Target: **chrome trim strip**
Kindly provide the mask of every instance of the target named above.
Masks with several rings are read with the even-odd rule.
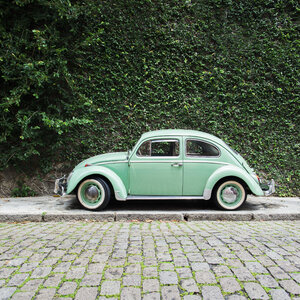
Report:
[[[177,160],[175,159],[176,160],[172,159],[168,159],[170,160],[142,160],[134,161],[130,161],[130,163],[182,163],[182,160],[175,161]]]
[[[168,160],[146,160],[130,161],[130,163],[177,163],[173,160],[172,159]],[[208,161],[190,160],[185,160],[183,161],[179,160],[178,163],[204,163],[217,164],[226,165],[230,165],[229,163],[221,162],[212,161]]]
[[[127,160],[123,160],[121,161],[114,161],[100,162],[96,164],[92,164],[91,166],[96,166],[104,164],[111,164],[122,163],[126,163],[129,161]]]
[[[229,163],[222,162],[212,161],[206,161],[200,160],[202,161],[198,160],[184,160],[183,163],[207,163],[216,164],[229,165]]]
[[[204,200],[204,197],[202,196],[127,196],[126,200]]]

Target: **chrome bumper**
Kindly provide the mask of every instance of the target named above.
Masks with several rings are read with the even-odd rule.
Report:
[[[64,176],[60,178],[55,180],[55,184],[54,191],[55,194],[58,194],[62,196],[66,194],[67,186],[67,178],[65,174]]]
[[[267,183],[261,183],[260,185],[263,191],[265,196],[268,196],[274,193],[275,191],[275,183],[274,179],[272,179]]]

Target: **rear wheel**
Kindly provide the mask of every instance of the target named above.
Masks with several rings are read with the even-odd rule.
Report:
[[[77,196],[78,200],[82,206],[90,210],[100,210],[104,209],[107,205],[110,199],[111,194],[110,189],[107,183],[102,179],[98,177],[93,178],[89,178],[81,182],[78,188],[77,192]]]
[[[244,186],[240,182],[233,180],[228,180],[220,183],[216,185],[213,191],[212,198],[213,201],[216,206],[221,209],[226,210],[234,210],[242,206],[246,200],[247,196],[247,193]]]

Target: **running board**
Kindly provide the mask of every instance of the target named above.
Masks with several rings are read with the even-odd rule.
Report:
[[[204,200],[204,197],[202,196],[127,196],[126,200]]]

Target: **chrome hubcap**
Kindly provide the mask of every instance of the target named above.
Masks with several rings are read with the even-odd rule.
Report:
[[[232,203],[236,201],[238,196],[238,190],[236,188],[232,187],[228,187],[224,189],[222,193],[222,197],[224,201],[228,203]]]
[[[99,195],[99,191],[96,186],[91,186],[87,188],[85,192],[85,196],[88,201],[92,202],[96,202],[98,199]]]

